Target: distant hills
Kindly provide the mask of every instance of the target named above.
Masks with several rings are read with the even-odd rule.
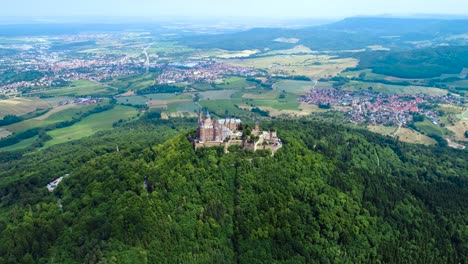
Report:
[[[199,48],[220,48],[230,50],[257,49],[284,49],[291,48],[297,45],[303,45],[315,50],[339,50],[362,49],[372,45],[382,45],[395,49],[413,48],[416,44],[408,42],[427,40],[432,41],[436,44],[448,42],[462,45],[459,38],[446,39],[450,36],[468,33],[468,19],[451,20],[439,19],[386,18],[372,17],[357,17],[349,18],[331,24],[297,29],[263,28],[228,34],[205,36],[189,36],[180,41],[187,45]],[[280,43],[273,41],[278,38],[296,38],[300,40],[296,43]],[[462,37],[462,42],[466,40]]]

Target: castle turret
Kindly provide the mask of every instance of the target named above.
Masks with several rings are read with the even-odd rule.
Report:
[[[202,112],[201,109],[199,109],[198,114],[198,124],[202,124],[201,123],[203,120],[202,116]]]

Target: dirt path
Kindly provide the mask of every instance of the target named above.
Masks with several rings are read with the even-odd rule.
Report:
[[[77,108],[81,106],[76,104],[72,103],[74,104],[70,104],[59,106],[58,106],[49,111],[43,115],[35,118],[34,119],[42,121],[43,120],[44,120],[53,114],[64,110],[72,108]]]

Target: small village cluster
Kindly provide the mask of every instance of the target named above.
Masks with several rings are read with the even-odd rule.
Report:
[[[193,83],[198,82],[213,82],[220,79],[224,76],[228,76],[232,75],[246,77],[260,75],[259,71],[253,68],[247,67],[232,66],[227,64],[210,61],[197,61],[195,62],[172,63],[163,68],[163,72],[156,80],[158,84],[169,84],[185,82]]]
[[[347,91],[332,89],[324,89],[318,88],[314,89],[298,100],[306,103],[326,107],[335,107],[335,110],[344,111],[349,117],[351,122],[385,125],[389,124],[398,125],[412,120],[414,114],[420,114],[424,115],[435,124],[438,124],[439,112],[423,107],[424,105],[440,103],[455,105],[462,105],[466,103],[463,98],[448,95],[440,96],[434,96],[423,94],[416,94],[412,95],[402,94],[389,94],[370,91]]]

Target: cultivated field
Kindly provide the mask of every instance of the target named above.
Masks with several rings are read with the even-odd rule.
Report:
[[[303,95],[307,93],[315,86],[315,82],[313,81],[302,81],[288,80],[284,80],[286,81],[281,81],[274,84],[273,87],[274,90],[283,91],[300,95]]]
[[[387,136],[390,135],[398,138],[400,141],[410,143],[416,144],[431,145],[436,144],[435,140],[429,137],[408,128],[400,128],[398,131],[396,127],[390,127],[374,125],[372,126],[368,126],[368,129],[372,132]]]
[[[37,110],[38,109],[47,109],[51,107],[48,102],[39,98],[11,98],[13,99],[0,100],[0,119],[7,115],[13,115],[20,116]]]
[[[24,131],[33,128],[40,127],[44,127],[51,124],[72,120],[75,117],[79,117],[80,113],[85,112],[91,109],[96,107],[97,105],[84,106],[74,105],[77,107],[71,107],[63,109],[57,112],[52,112],[53,110],[49,111],[44,115],[37,118],[28,119],[21,122],[6,126],[4,128],[12,132],[16,132],[16,133]],[[45,115],[49,115],[47,117],[43,118]]]
[[[420,131],[426,135],[435,134],[442,136],[448,136],[452,134],[452,132],[446,129],[434,124],[430,121],[426,119],[422,122],[416,122],[415,124],[418,129],[418,131]]]
[[[192,101],[189,99],[174,99],[172,100],[152,100],[147,102],[147,106],[148,105],[150,109],[156,109],[154,108],[161,109],[167,109],[169,104],[184,103]]]
[[[4,138],[12,134],[11,133],[11,132],[2,128],[0,128],[0,139]]]
[[[455,138],[456,140],[468,142],[468,138],[466,138],[464,134],[466,130],[467,132],[468,130],[468,110],[467,110],[462,113],[456,116],[460,119],[452,126],[447,126],[447,129],[451,131],[455,134]]]
[[[184,112],[188,113],[192,113],[198,110],[199,110],[200,106],[194,102],[192,101],[188,102],[186,102],[178,103],[168,104],[167,109],[168,112],[177,113]]]
[[[233,94],[239,91],[237,90],[221,90],[219,91],[212,91],[200,92],[199,94],[201,99],[204,100],[215,100],[226,99],[230,99]]]
[[[347,68],[356,67],[358,63],[358,60],[351,58],[342,58],[338,59],[327,55],[277,55],[279,56],[260,57],[258,58],[244,59],[226,60],[225,62],[232,65],[240,66],[253,67],[267,70],[274,75],[301,75],[315,78],[335,76]]]
[[[137,95],[122,97],[118,97],[117,100],[118,102],[123,104],[140,105],[154,104],[158,104],[158,102],[154,103],[153,101],[180,100],[184,100],[191,99],[191,96],[187,94],[181,94],[177,95],[173,93],[156,93],[158,94]]]
[[[24,149],[32,145],[38,138],[38,136],[34,136],[34,137],[20,141],[19,143],[9,146],[1,148],[0,147],[0,152],[7,151],[14,151]]]
[[[96,132],[112,128],[112,124],[120,119],[125,120],[131,119],[137,116],[138,112],[137,110],[131,107],[123,106],[116,106],[115,108],[107,111],[91,115],[85,118],[81,121],[69,127],[58,129],[48,132],[48,133],[53,139],[45,143],[45,147],[78,139],[92,135]]]
[[[422,93],[435,96],[440,95],[444,95],[448,93],[448,91],[442,89],[434,88],[419,86],[407,86],[391,85],[379,83],[366,82],[352,81],[348,82],[350,83],[345,84],[342,88],[343,90],[354,91],[368,90],[370,89],[377,92],[387,93],[404,94],[413,94]]]
[[[204,100],[199,102],[199,103],[202,107],[206,107],[210,112],[213,112],[221,116],[232,116],[241,115],[246,113],[245,111],[236,107],[232,100]]]
[[[59,96],[76,96],[99,95],[108,95],[115,94],[116,89],[108,87],[100,83],[84,80],[78,80],[80,81],[75,81],[70,84],[70,86],[58,88],[49,88],[44,91],[37,91],[29,94],[36,95]]]
[[[275,50],[260,54],[263,56],[267,56],[284,55],[303,54],[310,54],[314,53],[311,49],[307,47],[302,45],[298,45],[293,48],[285,50]]]
[[[155,82],[155,76],[152,74],[148,74],[141,76],[142,75],[134,76],[125,76],[114,78],[112,81],[105,83],[113,87],[128,91],[135,91],[141,89],[146,88],[154,84]]]
[[[217,89],[242,89],[253,86],[255,85],[249,82],[244,78],[240,77],[230,77],[215,83],[216,90]]]
[[[74,103],[70,103],[65,105],[59,106],[54,107],[54,108],[43,115],[35,118],[36,120],[40,120],[41,121],[46,119],[52,115],[67,109],[75,108],[79,108],[83,106]]]

